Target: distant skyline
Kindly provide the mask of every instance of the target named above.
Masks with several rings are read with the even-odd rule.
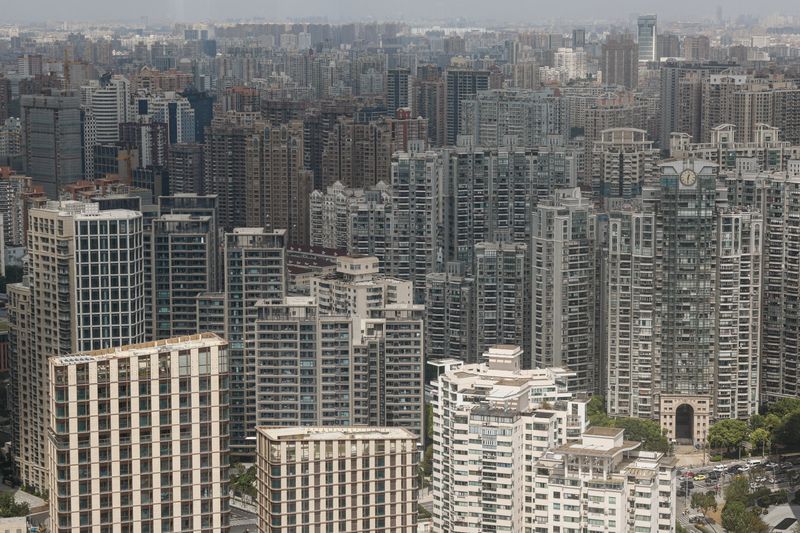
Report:
[[[756,5],[749,1],[737,0],[698,3],[688,0],[676,0],[669,2],[626,0],[610,0],[603,2],[580,0],[566,3],[546,2],[527,2],[519,0],[497,0],[489,2],[484,0],[407,0],[400,2],[381,0],[306,0],[298,2],[258,2],[250,0],[140,0],[135,2],[119,0],[82,0],[78,2],[63,2],[55,0],[34,0],[15,2],[9,0],[3,8],[1,22],[96,21],[134,21],[145,17],[154,22],[192,22],[258,18],[278,21],[301,18],[326,19],[331,22],[350,20],[388,20],[409,21],[454,19],[459,17],[497,23],[542,22],[556,18],[586,21],[592,18],[605,20],[628,20],[632,14],[654,12],[666,20],[698,20],[715,18],[716,6],[722,4],[726,18],[735,17],[742,14],[761,16],[773,14],[797,15],[800,11],[797,3],[786,0],[763,0]]]

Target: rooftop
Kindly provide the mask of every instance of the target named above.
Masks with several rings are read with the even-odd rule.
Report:
[[[129,357],[135,355],[145,355],[151,353],[159,353],[163,351],[184,350],[203,347],[228,345],[226,341],[214,333],[207,332],[188,336],[176,337],[143,343],[78,353],[62,356],[58,356],[51,358],[54,364],[66,366],[98,360],[112,359],[120,357]]]
[[[263,427],[257,427],[258,433],[271,440],[293,441],[298,440],[323,441],[356,440],[399,439],[417,440],[416,436],[406,429],[397,427],[342,427],[338,428],[330,427],[289,427],[285,428]]]

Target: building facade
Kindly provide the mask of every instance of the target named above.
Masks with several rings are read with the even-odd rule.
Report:
[[[266,533],[287,533],[293,530],[325,526],[326,530],[337,533],[363,533],[377,531],[389,531],[401,533],[417,533],[417,481],[418,455],[416,437],[404,429],[379,427],[347,427],[337,428],[309,427],[305,428],[259,428],[257,436],[258,447],[257,478],[259,531]]]
[[[94,533],[106,532],[171,531],[228,532],[230,523],[228,438],[229,430],[229,372],[226,342],[212,333],[189,336],[54,357],[49,360],[49,407],[48,428],[51,530],[64,533],[82,530]]]

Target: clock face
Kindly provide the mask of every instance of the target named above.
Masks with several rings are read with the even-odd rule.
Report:
[[[681,183],[685,186],[692,186],[696,183],[697,177],[695,172],[690,169],[686,169],[681,173],[679,178]]]

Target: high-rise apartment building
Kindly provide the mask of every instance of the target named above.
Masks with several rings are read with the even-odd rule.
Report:
[[[252,443],[248,443],[246,429],[255,427],[256,398],[255,393],[257,376],[256,372],[255,321],[259,315],[256,305],[260,302],[281,303],[287,292],[286,250],[287,242],[285,230],[268,231],[260,228],[235,228],[233,232],[225,234],[224,247],[225,290],[224,295],[224,335],[230,346],[231,386],[231,450],[234,455],[252,450]]]
[[[430,151],[413,153],[398,153],[393,156],[390,190],[392,212],[389,244],[386,255],[386,272],[401,279],[410,280],[414,283],[415,301],[420,302],[424,296],[425,277],[438,261],[437,243],[439,228],[438,218],[441,186],[446,163],[440,153]]]
[[[642,188],[646,182],[656,179],[657,171],[657,163],[660,159],[660,152],[649,139],[645,131],[632,128],[613,128],[601,132],[599,139],[594,142],[592,153],[592,185],[593,197],[603,206],[613,199],[630,199],[641,195]]]
[[[9,108],[12,98],[11,80],[3,76],[0,76],[0,122],[4,122],[10,117]]]
[[[309,210],[310,245],[327,248],[345,250],[354,255],[376,256],[379,260],[381,268],[385,267],[386,251],[391,212],[390,196],[387,183],[379,183],[373,188],[365,190],[347,188],[338,181],[324,191],[315,190],[310,196]]]
[[[695,141],[701,139],[700,122],[702,99],[702,86],[703,80],[730,67],[730,65],[714,63],[693,64],[670,61],[661,66],[661,86],[660,90],[661,106],[661,120],[659,130],[659,146],[664,149],[669,146],[670,135],[674,132],[682,132],[690,134]]]
[[[228,455],[229,373],[226,341],[209,333],[53,357],[49,359],[49,406],[48,429],[51,531],[65,533],[78,530],[96,533],[107,531],[132,532],[138,531],[167,532],[177,531],[228,532],[230,524]]]
[[[768,173],[732,173],[726,177],[729,201],[732,207],[760,212],[763,217],[761,291],[762,304],[761,313],[761,351],[760,366],[761,402],[765,403],[788,397],[797,397],[800,393],[800,374],[795,347],[800,343],[800,328],[795,318],[799,312],[793,302],[799,289],[794,272],[798,271],[798,264],[792,259],[800,248],[800,238],[791,228],[794,219],[797,215],[800,195],[800,177],[782,172]]]
[[[451,262],[447,264],[445,272],[428,274],[426,278],[425,305],[425,350],[426,360],[457,358],[470,363],[477,362],[478,353],[475,347],[474,323],[475,312],[474,291],[475,284],[474,279],[466,275],[463,263]]]
[[[638,57],[640,62],[648,62],[657,61],[656,50],[657,38],[656,15],[643,15],[638,17],[637,25],[638,29]]]
[[[33,181],[31,177],[12,173],[5,173],[0,168],[0,214],[3,218],[4,228],[4,243],[11,246],[24,246],[26,242],[27,217],[29,204],[28,199],[33,192]]]
[[[683,133],[673,133],[670,139],[670,157],[678,159],[702,159],[714,162],[718,165],[721,173],[742,173],[787,171],[791,162],[800,159],[800,146],[792,146],[789,142],[781,140],[779,129],[763,124],[757,125],[752,142],[739,142],[737,134],[737,127],[731,124],[723,124],[710,129],[711,140],[707,143],[692,143],[690,135]]]
[[[70,202],[50,202],[43,207],[30,209],[27,237],[28,275],[22,283],[9,286],[9,314],[11,329],[12,372],[13,442],[20,477],[25,484],[43,491],[48,488],[46,444],[49,411],[47,358],[79,351],[111,347],[144,341],[145,328],[142,217],[138,212],[120,210],[98,211],[97,204]]]
[[[188,193],[199,194],[203,192],[204,168],[204,161],[203,144],[172,144],[169,148],[167,158],[167,164],[169,179],[170,194]]]
[[[460,110],[461,102],[479,92],[489,89],[489,71],[470,70],[450,68],[445,72],[446,90],[446,133],[445,140],[447,144],[452,145],[456,144],[458,134],[460,130]]]
[[[304,428],[257,428],[257,488],[259,531],[266,533],[282,533],[293,528],[308,529],[324,524],[327,531],[339,533],[365,533],[377,531],[390,531],[400,533],[417,533],[417,470],[419,461],[416,436],[404,429],[387,427],[308,427]]]
[[[163,214],[152,222],[151,261],[152,310],[150,316],[153,339],[161,339],[197,333],[197,295],[217,290],[218,284],[216,268],[216,226],[212,217],[192,214]]]
[[[395,304],[371,312],[369,317],[323,314],[311,298],[288,297],[280,304],[259,303],[255,329],[257,358],[256,407],[256,424],[271,426],[310,426],[387,425],[403,427],[421,436],[423,417],[423,343],[422,306]],[[285,377],[289,371],[298,378],[289,384]],[[253,428],[247,428],[248,434],[255,434]]]
[[[210,127],[207,128],[205,137],[203,194],[218,196],[219,223],[227,232],[236,227],[263,225],[262,223],[248,224],[246,217],[246,202],[251,197],[246,187],[247,180],[246,147],[253,132],[253,126],[250,115],[239,113],[228,113],[219,117],[215,117]]]
[[[393,69],[389,69],[387,75],[387,108],[391,116],[396,116],[396,111],[400,108],[406,108],[410,106],[410,102],[411,74],[409,70],[404,68],[397,68]]]
[[[660,185],[644,189],[642,206],[628,206],[610,214],[604,262],[605,306],[609,412],[620,416],[657,417],[669,437],[678,441],[705,442],[711,421],[726,418],[746,419],[757,411],[760,313],[760,273],[763,227],[758,213],[726,209],[725,195],[718,191],[717,168],[712,162],[697,160],[662,163]],[[734,316],[747,317],[737,322]]]
[[[475,348],[481,354],[491,346],[501,344],[521,346],[524,352],[522,363],[525,368],[531,368],[530,331],[528,327],[530,298],[529,245],[518,243],[494,242],[484,242],[475,245],[475,265],[474,269],[475,289]]]
[[[406,281],[381,275],[378,258],[371,256],[338,256],[336,260],[336,272],[324,275],[312,277],[310,295],[316,302],[320,312],[329,315],[336,315],[368,317],[372,311],[382,309],[392,304],[413,304],[413,285],[411,281]]]
[[[87,127],[94,128],[93,139],[97,144],[112,143],[119,140],[119,125],[132,120],[134,113],[130,99],[130,82],[123,76],[117,75],[113,76],[104,76],[99,82],[95,81],[90,85],[81,88],[83,106],[91,117],[91,127],[87,118]]]
[[[564,103],[553,89],[528,90],[516,89],[498,89],[482,92],[462,99],[460,108],[459,135],[472,135],[472,145],[491,147],[499,146],[517,146],[529,148],[564,143],[568,134]]]
[[[392,137],[389,123],[385,121],[356,122],[351,118],[340,117],[333,129],[329,132],[323,148],[321,185],[325,187],[338,181],[348,187],[365,188],[375,185],[379,181],[389,182],[392,152]]]
[[[550,450],[534,463],[532,478],[537,488],[534,500],[537,504],[530,520],[535,526],[531,531],[551,533],[567,529],[607,531],[673,531],[676,520],[676,500],[677,478],[676,459],[659,452],[642,451],[640,441],[624,441],[624,430],[616,428],[592,427],[586,431],[578,442],[569,442]]]
[[[532,269],[531,306],[532,368],[568,367],[575,375],[569,386],[571,391],[590,392],[599,391],[601,386],[596,351],[596,215],[590,200],[582,196],[579,188],[556,191],[549,200],[541,202],[534,211],[532,230],[531,265]]]
[[[244,186],[236,194],[241,195],[248,227],[262,226],[269,229],[285,229],[290,244],[309,244],[308,204],[313,185],[312,173],[304,168],[304,139],[303,126],[300,121],[273,127],[264,125],[247,139]]]
[[[438,378],[433,405],[434,427],[433,460],[433,528],[444,533],[478,533],[489,523],[508,531],[523,531],[525,527],[533,528],[534,504],[544,504],[537,500],[532,464],[551,448],[579,439],[586,427],[586,400],[576,400],[566,391],[570,372],[561,368],[521,370],[522,350],[516,346],[494,346],[484,354],[485,362],[463,366]]]
[[[630,36],[609,36],[602,47],[602,60],[600,68],[602,72],[603,83],[607,85],[620,85],[632,90],[638,86],[638,46]]]
[[[432,146],[444,146],[446,142],[447,129],[446,112],[446,84],[440,77],[433,79],[419,77],[413,82],[411,104],[412,116],[419,116],[428,120],[428,133],[427,137]]]
[[[52,198],[56,197],[61,188],[82,178],[84,174],[82,150],[82,139],[83,119],[80,107],[80,99],[72,93],[55,95],[21,96],[22,150],[25,172],[34,178],[35,184],[43,187],[47,195]]]
[[[482,242],[506,241],[527,244],[530,237],[530,211],[536,200],[533,195],[539,192],[536,184],[537,150],[532,148],[496,145],[491,147],[465,146],[439,152],[446,163],[443,191],[442,226],[438,248],[445,254],[445,260],[463,262],[470,273],[474,271],[475,245]]]
[[[683,42],[683,57],[691,61],[701,61],[708,60],[711,55],[710,37],[703,35],[696,35],[694,36],[685,36]]]

